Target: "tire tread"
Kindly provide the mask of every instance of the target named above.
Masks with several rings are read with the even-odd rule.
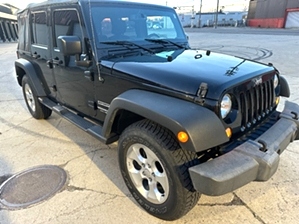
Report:
[[[155,138],[168,149],[171,153],[175,163],[179,164],[178,169],[180,180],[182,185],[185,189],[185,204],[179,212],[179,214],[173,214],[173,216],[166,219],[168,220],[173,220],[179,218],[183,216],[191,210],[197,203],[199,199],[201,194],[194,189],[189,173],[188,168],[193,166],[199,164],[199,161],[196,153],[189,151],[181,149],[179,144],[176,140],[174,134],[167,129],[160,125],[152,121],[146,119],[135,123],[128,128],[139,129],[143,129],[147,134],[152,136]]]

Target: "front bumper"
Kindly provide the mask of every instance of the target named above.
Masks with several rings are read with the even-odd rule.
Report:
[[[195,189],[204,194],[214,196],[222,195],[232,191],[253,181],[266,181],[276,172],[279,162],[279,156],[291,142],[299,138],[298,130],[299,128],[299,107],[297,104],[286,101],[284,109],[276,123],[258,138],[255,140],[249,140],[245,142],[231,151],[221,156],[214,159],[190,168],[188,169]]]

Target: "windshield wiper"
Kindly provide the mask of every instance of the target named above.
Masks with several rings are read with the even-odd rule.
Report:
[[[133,42],[129,41],[106,41],[102,42],[99,42],[103,44],[114,45],[120,45],[125,47],[130,50],[135,50],[131,48],[130,49],[130,45],[131,47],[133,46],[137,47],[153,54],[154,54],[156,53],[152,50],[148,48],[142,46]]]
[[[171,44],[180,48],[181,49],[187,49],[187,47],[183,45],[176,43],[167,39],[153,39],[147,38],[144,40],[151,42],[165,44]]]

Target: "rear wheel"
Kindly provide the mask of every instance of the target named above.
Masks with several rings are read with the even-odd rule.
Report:
[[[159,218],[167,220],[174,220],[179,218],[184,215],[195,206],[201,194],[194,190],[188,170],[189,167],[196,165],[198,161],[196,153],[191,152],[181,149],[174,136],[170,131],[155,123],[148,120],[144,120],[133,124],[126,129],[121,136],[119,142],[119,162],[122,175],[128,188],[138,203],[149,213]]]
[[[52,111],[53,110],[51,110],[39,102],[39,101],[32,87],[32,85],[28,77],[25,75],[22,80],[22,85],[23,95],[28,109],[32,116],[37,119],[46,119],[51,115]]]

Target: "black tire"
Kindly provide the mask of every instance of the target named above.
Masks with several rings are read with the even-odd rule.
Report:
[[[29,78],[25,75],[22,80],[22,85],[23,95],[28,109],[32,116],[37,119],[46,119],[51,116],[52,110],[40,103],[33,88]]]
[[[189,173],[188,168],[199,163],[196,153],[181,149],[173,134],[167,129],[155,123],[148,120],[142,120],[131,125],[123,132],[119,140],[118,152],[120,169],[125,182],[129,190],[137,202],[150,214],[164,220],[174,220],[180,218],[192,209],[197,203],[200,197],[200,193],[194,190]]]

